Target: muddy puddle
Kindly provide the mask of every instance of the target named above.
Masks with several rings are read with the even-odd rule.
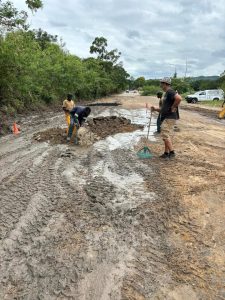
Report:
[[[85,131],[82,130],[82,132],[86,133],[79,136],[82,145],[82,139],[88,139],[91,144],[98,140],[108,138],[106,137],[112,136],[119,133],[130,133],[139,130],[143,130],[144,126],[140,124],[133,124],[130,119],[124,117],[112,116],[101,116],[89,120],[87,124],[85,124]],[[48,142],[52,144],[66,144],[66,129],[58,127],[56,128],[51,128],[41,132],[34,134],[33,139],[39,142]]]
[[[130,132],[117,133],[95,143],[94,148],[98,151],[102,153],[108,151],[112,151],[118,149],[128,150],[133,150],[137,151],[138,150],[147,143],[146,138],[148,132],[149,120],[149,115],[145,109],[128,110],[123,108],[121,109],[114,109],[111,113],[119,117],[124,117],[130,120],[132,124],[140,125],[140,129]],[[149,141],[155,141],[154,133],[156,130],[156,120],[154,115],[152,121],[150,128],[149,137]],[[107,116],[109,112],[106,110],[99,114],[102,116]]]

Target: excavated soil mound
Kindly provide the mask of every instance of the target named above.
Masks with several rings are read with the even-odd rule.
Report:
[[[83,133],[78,136],[80,145],[89,145],[100,139],[104,139],[108,136],[113,135],[117,133],[131,132],[139,129],[143,129],[143,126],[138,125],[134,124],[131,124],[131,121],[125,118],[113,116],[108,117],[98,117],[91,120],[85,125],[85,130],[79,130]],[[42,142],[48,142],[52,144],[66,144],[66,130],[62,128],[51,128],[47,130],[37,133],[33,137],[35,141]]]
[[[66,143],[66,139],[67,133],[66,135],[66,130],[61,128],[50,128],[45,131],[34,134],[33,139],[39,142],[48,142],[52,144],[64,144]]]
[[[143,126],[135,124],[131,124],[131,120],[121,117],[111,116],[109,117],[98,117],[93,119],[89,121],[88,126],[93,133],[102,138],[106,138],[108,136],[116,134],[116,133],[131,132],[139,129],[143,129]]]

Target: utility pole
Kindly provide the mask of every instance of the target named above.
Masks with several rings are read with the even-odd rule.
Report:
[[[174,76],[176,74],[177,76],[177,65],[175,64],[169,64],[169,65],[174,67],[175,69]]]
[[[185,75],[185,79],[187,76],[188,66],[187,59],[186,57],[186,62]]]

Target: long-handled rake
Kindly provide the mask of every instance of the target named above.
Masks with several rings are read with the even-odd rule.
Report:
[[[137,152],[137,156],[142,159],[149,159],[153,157],[153,156],[148,146],[147,147],[147,142],[149,137],[151,125],[152,119],[152,112],[151,110],[150,118],[149,122],[148,129],[147,137],[146,146],[145,146]]]

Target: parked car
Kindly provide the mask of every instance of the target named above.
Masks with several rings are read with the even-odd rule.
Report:
[[[197,92],[194,94],[189,95],[185,98],[188,103],[196,103],[199,101],[209,101],[213,100],[214,101],[223,100],[224,98],[224,92],[222,89],[219,89],[215,90],[206,90]]]

